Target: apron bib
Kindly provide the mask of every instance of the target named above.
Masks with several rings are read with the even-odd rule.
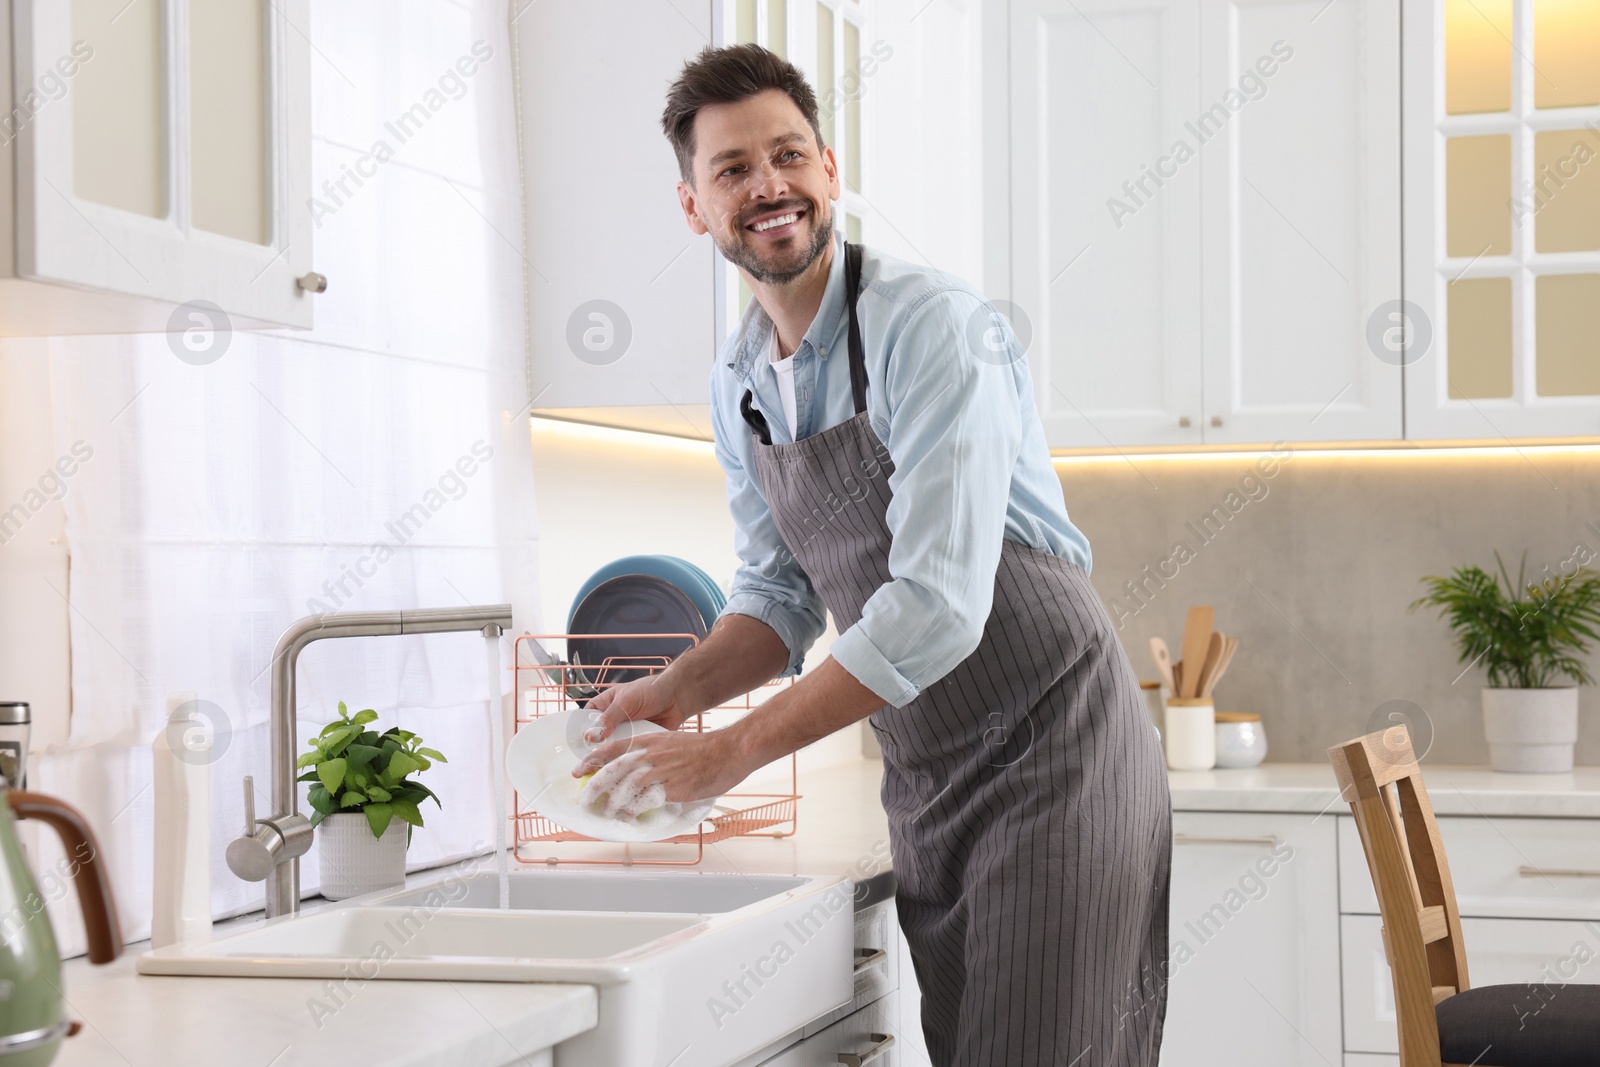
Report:
[[[1165,763],[1133,670],[1083,567],[1006,539],[996,575],[993,606],[977,650],[902,708],[883,707],[868,718],[885,756],[882,792],[897,883],[896,907],[923,995],[922,1024],[934,1067],[1155,1067],[1165,1013],[1172,816]],[[862,248],[845,243],[850,365],[855,417],[795,443],[773,445],[748,392],[740,407],[753,431],[756,476],[778,530],[842,631],[859,621],[865,601],[891,576],[887,516],[893,462],[867,416],[865,363],[857,313]]]

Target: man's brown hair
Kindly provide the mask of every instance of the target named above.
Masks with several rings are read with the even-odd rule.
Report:
[[[748,43],[718,48],[708,46],[689,62],[669,89],[661,122],[665,133],[675,151],[683,180],[694,185],[695,119],[700,109],[707,105],[738,102],[774,88],[787,94],[810,125],[819,149],[823,146],[816,96],[800,68],[758,44]]]

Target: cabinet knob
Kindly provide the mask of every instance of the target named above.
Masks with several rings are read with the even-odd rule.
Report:
[[[297,281],[298,287],[303,290],[314,293],[322,293],[326,291],[328,282],[326,276],[318,272],[313,271],[301,276]]]
[[[1224,421],[1222,417],[1218,415],[1213,415],[1210,419],[1210,426],[1214,428],[1219,428],[1224,425]]]
[[[1192,426],[1192,419],[1188,416],[1181,416],[1178,421],[1180,428],[1187,429]]]

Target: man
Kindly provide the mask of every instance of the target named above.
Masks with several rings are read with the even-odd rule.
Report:
[[[573,774],[599,770],[583,795],[619,814],[725,793],[753,770],[867,716],[885,754],[882,796],[890,826],[899,915],[921,988],[927,1049],[937,1066],[1155,1065],[1164,1015],[1171,832],[1165,766],[1130,664],[1088,579],[1089,544],[1068,519],[1034,406],[1026,364],[1011,330],[962,279],[844,243],[835,231],[831,204],[841,193],[835,154],[821,141],[815,96],[798,69],[759,46],[744,45],[701,52],[670,89],[662,124],[680,162],[679,199],[691,231],[710,236],[755,295],[712,370],[712,421],[742,559],[727,607],[706,639],[657,676],[613,688],[593,701],[595,751]],[[726,729],[605,740],[621,721],[647,719],[669,728],[798,667],[824,626],[824,605],[841,631],[828,657],[752,714]]]

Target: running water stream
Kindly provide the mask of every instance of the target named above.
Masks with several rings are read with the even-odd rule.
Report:
[[[494,798],[496,862],[498,881],[499,909],[509,910],[509,858],[506,838],[508,822],[504,757],[506,752],[503,703],[501,689],[502,676],[500,646],[500,638],[497,633],[486,638],[486,657],[489,698],[488,702],[491,739],[491,767]]]

